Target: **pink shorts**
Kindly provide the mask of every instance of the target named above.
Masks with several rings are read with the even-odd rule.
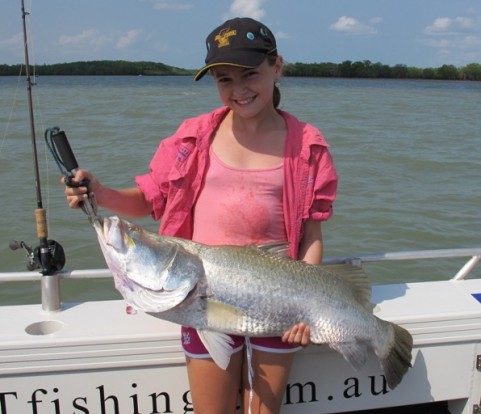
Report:
[[[196,329],[182,326],[181,330],[182,340],[182,346],[186,355],[193,358],[210,358],[210,354],[204,346],[198,334]],[[274,353],[288,353],[295,352],[303,348],[282,342],[281,337],[249,337],[253,349]],[[233,352],[237,352],[243,349],[245,341],[245,338],[241,336],[229,335],[233,340],[233,344],[231,345]]]

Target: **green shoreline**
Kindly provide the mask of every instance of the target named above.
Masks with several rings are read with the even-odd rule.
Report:
[[[340,63],[286,63],[284,71],[284,76],[303,77],[354,78],[389,79],[426,79],[449,80],[466,80],[481,81],[481,64],[472,63],[462,67],[457,67],[453,65],[445,65],[435,68],[418,68],[400,64],[391,66],[380,63],[373,63],[369,60],[361,61],[347,61]],[[96,61],[83,61],[66,63],[35,65],[35,75],[48,76],[76,75],[85,76],[140,76],[192,76],[196,71],[192,69],[186,69],[170,66],[162,63],[145,61],[100,60]],[[24,65],[20,64],[9,65],[0,63],[0,76],[17,76],[24,71]]]

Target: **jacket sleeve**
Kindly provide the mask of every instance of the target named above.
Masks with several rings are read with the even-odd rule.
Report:
[[[138,187],[143,193],[147,201],[151,202],[153,207],[152,216],[155,220],[159,220],[164,214],[169,187],[169,176],[176,159],[178,151],[175,144],[176,138],[176,134],[163,140],[162,140],[150,163],[150,172],[143,175],[136,176],[135,180]]]
[[[332,157],[327,147],[314,144],[311,148],[309,167],[308,187],[307,195],[311,199],[305,204],[306,208],[303,219],[311,218],[315,220],[324,221],[328,220],[333,215],[333,203],[336,197],[338,178]]]

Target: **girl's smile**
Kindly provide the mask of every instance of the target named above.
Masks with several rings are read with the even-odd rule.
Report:
[[[266,110],[274,110],[273,99],[274,82],[279,78],[282,65],[281,57],[273,66],[266,60],[258,66],[253,68],[245,68],[228,65],[222,65],[212,68],[212,73],[216,82],[219,94],[222,102],[240,115],[248,117],[258,115]]]
[[[257,96],[253,96],[251,97],[246,99],[240,100],[235,100],[235,102],[239,105],[246,105],[252,102],[253,102],[256,97]]]

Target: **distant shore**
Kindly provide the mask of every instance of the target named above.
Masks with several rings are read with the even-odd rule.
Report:
[[[360,61],[347,61],[340,63],[286,63],[284,71],[284,76],[303,77],[359,78],[412,79],[463,80],[481,81],[481,64],[472,63],[462,67],[457,67],[453,65],[445,65],[435,68],[418,68],[400,64],[390,66],[378,62],[374,63],[368,60]],[[100,61],[85,61],[65,63],[36,65],[32,74],[46,76],[78,75],[97,76],[184,76],[193,75],[196,70],[179,68],[156,62],[142,61],[135,62],[119,60],[102,60]],[[20,64],[9,65],[0,63],[0,76],[17,76],[22,73],[24,65]]]

